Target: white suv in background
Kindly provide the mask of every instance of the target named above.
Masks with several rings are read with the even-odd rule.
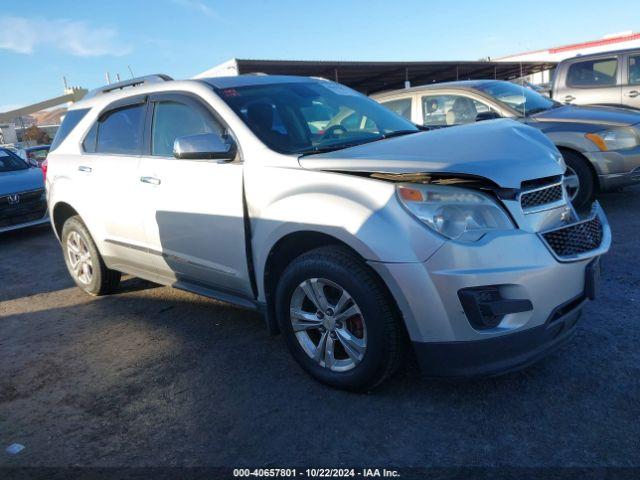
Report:
[[[508,119],[426,133],[367,97],[332,81],[297,77],[252,75],[172,82],[166,75],[145,77],[95,90],[68,112],[49,156],[47,191],[52,222],[70,272],[78,286],[94,296],[115,291],[122,272],[262,311],[270,332],[281,332],[293,356],[312,376],[335,387],[357,390],[374,388],[396,370],[410,341],[423,369],[431,375],[493,375],[534,362],[571,336],[584,301],[595,296],[599,258],[610,246],[610,229],[597,203],[584,219],[575,213],[562,186],[563,160],[554,146],[541,132]]]

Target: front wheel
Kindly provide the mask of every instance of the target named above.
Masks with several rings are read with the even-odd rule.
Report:
[[[338,247],[323,247],[301,255],[288,266],[281,278],[276,293],[276,308],[278,319],[288,347],[294,357],[306,371],[322,382],[337,388],[352,390],[369,390],[380,384],[397,369],[402,359],[403,345],[402,327],[392,301],[381,282],[360,259],[345,249]]]
[[[66,265],[77,286],[89,294],[95,296],[111,293],[117,289],[121,277],[121,273],[107,268],[88,230],[78,215],[68,219],[63,226],[61,240]]]
[[[564,178],[564,182],[565,188],[570,199],[576,209],[581,209],[590,205],[595,198],[597,190],[596,179],[586,159],[574,152],[566,151],[562,152],[567,168]]]

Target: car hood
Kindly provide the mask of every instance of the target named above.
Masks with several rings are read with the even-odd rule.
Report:
[[[563,174],[559,152],[548,138],[538,130],[509,119],[486,120],[475,124],[445,128],[377,141],[358,146],[327,153],[304,156],[299,159],[303,168],[319,170],[350,172],[452,174],[468,175],[486,178],[505,188],[520,188],[522,181]]]
[[[29,169],[6,172],[0,172],[0,196],[26,191],[35,190],[42,188],[44,188],[44,179],[42,170],[38,168],[29,168]]]
[[[551,109],[532,116],[533,119],[544,122],[561,122],[580,123],[597,125],[601,125],[605,128],[616,126],[628,126],[640,123],[640,113],[630,109],[601,106],[578,106],[569,105]]]

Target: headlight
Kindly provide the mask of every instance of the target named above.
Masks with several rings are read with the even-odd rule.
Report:
[[[638,137],[638,133],[632,128],[620,127],[622,128],[615,128],[595,133],[591,133],[584,135],[590,140],[602,151],[613,150],[621,150],[633,148],[640,144],[640,140]]]
[[[397,188],[398,196],[402,204],[418,219],[437,232],[451,239],[471,242],[480,239],[487,231],[513,229],[513,224],[505,212],[487,195],[461,188],[448,186],[434,185],[400,184]]]

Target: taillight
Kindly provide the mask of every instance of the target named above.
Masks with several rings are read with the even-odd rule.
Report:
[[[46,159],[42,162],[41,167],[43,174],[44,180],[46,181],[47,170],[48,166],[48,160]]]

